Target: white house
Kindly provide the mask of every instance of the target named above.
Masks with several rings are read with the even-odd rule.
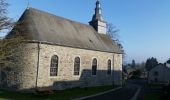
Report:
[[[167,65],[162,64],[158,64],[158,65],[149,71],[148,80],[149,83],[162,83],[166,84],[169,83],[170,79],[170,67],[165,66]]]

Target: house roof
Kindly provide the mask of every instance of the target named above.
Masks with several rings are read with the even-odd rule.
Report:
[[[168,70],[170,70],[170,68],[167,66],[161,63],[157,65],[151,69],[149,70],[151,71],[158,68],[164,68]]]
[[[33,8],[29,8],[28,10],[27,8],[21,17],[18,22],[21,23],[21,28],[18,29],[22,29],[20,34],[27,40],[50,43],[58,45],[71,47],[78,48],[94,50],[106,52],[122,53],[122,51],[116,44],[112,42],[111,38],[103,34],[98,34],[97,32],[92,26],[73,21],[68,19],[64,18],[42,11]],[[16,32],[12,32],[7,36],[13,35]],[[17,25],[14,27],[15,28]]]

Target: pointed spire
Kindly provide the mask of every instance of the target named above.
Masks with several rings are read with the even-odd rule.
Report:
[[[99,0],[96,1],[95,13],[92,18],[92,20],[88,23],[100,34],[106,34],[106,23],[103,18],[102,15],[102,11],[101,7],[100,2]]]
[[[99,0],[97,0],[96,3],[95,13],[92,19],[93,20],[105,21],[104,20],[102,16],[102,12],[101,5]]]
[[[97,0],[96,3],[95,13],[97,14],[101,14],[101,8],[99,0]]]

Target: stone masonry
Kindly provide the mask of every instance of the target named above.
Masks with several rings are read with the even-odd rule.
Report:
[[[96,86],[103,85],[112,85],[114,81],[115,86],[116,85],[121,85],[121,81],[122,61],[122,54],[117,54],[105,52],[89,50],[76,48],[60,46],[47,44],[31,43],[29,43],[24,46],[22,50],[24,50],[22,54],[21,52],[21,57],[19,57],[21,61],[16,65],[18,66],[9,66],[10,70],[3,70],[1,71],[5,74],[1,74],[7,78],[2,79],[2,86],[16,89],[21,90],[33,89],[37,87],[53,87],[53,89],[62,89],[76,87]],[[57,55],[59,59],[58,68],[58,76],[52,77],[50,75],[50,68],[51,58],[53,55]],[[80,57],[80,75],[76,77],[73,73],[74,69],[74,61],[75,57]],[[92,62],[93,58],[97,58],[97,75],[93,76],[91,73],[92,66]],[[107,75],[107,62],[110,58],[111,61],[112,75]],[[40,50],[38,50],[38,44],[40,48]],[[38,51],[39,51],[39,58],[38,55]],[[37,73],[37,68],[39,69]]]

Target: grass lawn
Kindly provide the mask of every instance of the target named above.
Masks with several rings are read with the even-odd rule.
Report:
[[[160,93],[149,93],[147,94],[144,95],[144,100],[160,100]]]
[[[55,91],[55,93],[50,95],[44,96],[38,96],[31,93],[26,93],[10,92],[2,90],[0,90],[0,100],[70,100],[75,98],[79,98],[80,97],[89,95],[94,94],[105,91],[112,89],[114,88],[111,86],[98,86],[98,87],[82,88],[76,88],[63,90],[57,91]]]
[[[144,100],[160,100],[161,94],[162,86],[165,86],[161,84],[149,84],[144,87],[148,90],[148,92],[144,94]]]
[[[151,89],[162,89],[163,86],[166,86],[162,84],[150,84],[146,86],[149,87]]]

